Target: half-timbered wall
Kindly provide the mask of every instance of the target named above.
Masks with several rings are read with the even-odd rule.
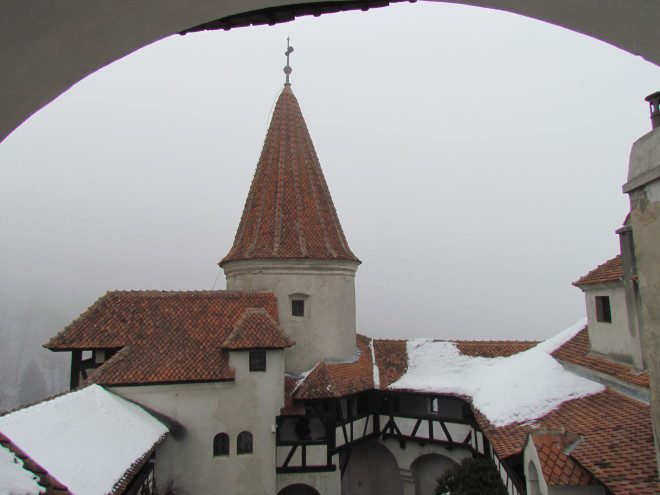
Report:
[[[437,476],[450,466],[474,455],[489,455],[493,457],[510,495],[521,495],[521,481],[512,468],[501,462],[480,430],[467,404],[461,400],[447,397],[402,393],[371,392],[334,400],[315,401],[307,404],[308,416],[282,416],[278,418],[277,453],[277,472],[292,474],[340,470],[342,479],[342,493],[346,495],[378,494],[413,495],[428,489],[432,470]],[[395,459],[394,465],[381,472],[384,464],[393,464],[385,459]],[[371,464],[376,457],[383,457],[376,467]],[[391,455],[378,455],[385,447]],[[382,482],[396,476],[397,482]],[[300,428],[300,421],[306,422],[307,428]],[[425,455],[424,463],[419,459]]]

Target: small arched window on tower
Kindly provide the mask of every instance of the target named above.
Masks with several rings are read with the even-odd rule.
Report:
[[[253,437],[251,433],[247,431],[242,431],[244,432],[239,433],[237,440],[237,454],[251,454],[253,451]]]
[[[219,433],[214,437],[213,444],[213,457],[222,456],[229,456],[229,438],[228,434],[224,433]]]

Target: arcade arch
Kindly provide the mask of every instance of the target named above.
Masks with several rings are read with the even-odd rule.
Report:
[[[293,484],[285,487],[278,492],[278,495],[320,495],[320,493],[314,488],[304,484]]]
[[[411,471],[415,485],[415,495],[426,495],[435,493],[436,480],[440,476],[448,469],[456,465],[456,462],[445,456],[438,454],[425,454],[415,460],[411,466]]]
[[[403,495],[403,486],[399,474],[399,469],[396,459],[389,449],[382,445],[377,441],[369,441],[355,446],[350,453],[343,454],[350,456],[342,478],[342,493],[353,495]]]
[[[221,29],[232,25],[271,24],[293,20],[298,16],[345,10],[368,9],[372,1],[345,2],[336,7],[327,2],[304,0],[256,0],[252,2],[235,2],[228,0],[174,0],[167,2],[130,0],[119,4],[115,2],[37,2],[33,8],[25,9],[24,0],[6,0],[0,4],[0,60],[5,76],[0,81],[0,142],[34,113],[91,73],[137,50],[166,37],[204,26]],[[435,0],[502,10],[540,20],[591,36],[660,65],[660,7],[653,0],[623,3],[618,0],[583,0],[579,2],[547,0]]]

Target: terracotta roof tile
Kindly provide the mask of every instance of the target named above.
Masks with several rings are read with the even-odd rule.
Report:
[[[303,403],[295,402],[293,398],[293,394],[297,387],[300,380],[300,378],[293,377],[285,374],[284,387],[284,405],[280,411],[281,415],[305,415],[305,409]]]
[[[340,397],[373,389],[373,369],[371,351],[369,345],[370,339],[361,335],[357,335],[356,342],[361,356],[353,363],[343,363],[321,362],[314,368],[300,385],[294,393],[294,397],[300,400],[327,397]]]
[[[475,415],[482,429],[493,446],[502,458],[521,453],[527,435],[533,428],[562,429],[580,434],[585,438],[570,454],[572,458],[608,487],[614,495],[655,495],[660,493],[655,456],[655,451],[649,406],[608,389],[598,394],[566,402],[544,417],[531,424],[515,424],[502,427],[494,427],[476,410]]]
[[[573,283],[573,285],[579,287],[597,284],[622,281],[623,275],[622,259],[621,255],[617,255],[617,256],[600,265],[596,268]]]
[[[370,345],[371,339],[365,336],[357,335],[357,342],[361,355],[357,362],[341,364],[328,362],[319,363],[306,378],[295,393],[295,397],[299,399],[309,399],[329,397],[339,397],[373,388],[373,365]],[[384,389],[399,379],[407,371],[408,361],[406,340],[373,339],[374,352],[379,375],[379,388]],[[459,341],[455,342],[460,352],[468,355],[489,357],[508,356],[531,348],[536,343],[527,341]]]
[[[590,347],[587,326],[572,339],[567,342],[552,354],[556,359],[564,361],[610,375],[618,379],[631,384],[648,388],[649,386],[649,376],[648,371],[639,372],[630,366],[612,361],[604,357],[596,355],[590,353]]]
[[[53,350],[124,348],[100,367],[91,379],[95,383],[108,385],[192,381],[221,381],[234,379],[234,371],[230,368],[227,350],[222,350],[222,345],[248,308],[264,308],[274,320],[278,319],[276,295],[270,292],[213,291],[196,292],[119,291],[107,293],[62,332],[44,346]]]
[[[385,388],[396,381],[407,371],[408,365],[408,360],[406,340],[378,340],[374,339],[374,352],[379,373],[379,384],[381,389]]]
[[[236,324],[233,330],[223,343],[222,347],[230,350],[251,349],[257,348],[266,349],[280,349],[293,346],[295,342],[287,336],[268,312],[263,308],[249,308],[243,314]]]
[[[44,495],[72,495],[66,486],[60,482],[39,464],[33,460],[30,456],[17,446],[6,436],[0,433],[0,445],[11,451],[18,458],[23,462],[23,468],[32,473],[39,478],[38,484],[46,490]]]
[[[309,133],[297,101],[290,87],[285,87],[278,98],[232,248],[220,264],[236,260],[259,259],[307,259],[360,261],[351,251],[345,237]]]
[[[535,346],[539,342],[533,341],[455,341],[457,347],[460,353],[464,355],[478,357],[507,357],[529,349]]]
[[[575,434],[563,432],[532,431],[530,435],[538,454],[543,476],[547,484],[553,486],[566,486],[587,485],[591,484],[593,476],[565,452],[567,447],[580,441],[581,437]]]

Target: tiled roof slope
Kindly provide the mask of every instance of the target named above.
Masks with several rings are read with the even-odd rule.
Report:
[[[340,397],[374,388],[373,363],[370,345],[371,339],[361,335],[357,335],[357,344],[361,354],[357,361],[350,363],[321,362],[314,368],[300,385],[294,394],[296,399],[311,399],[333,397]],[[407,340],[372,339],[379,380],[379,388],[384,389],[399,379],[408,369]],[[495,357],[505,357],[528,349],[536,343],[527,341],[457,341],[456,345],[461,353],[472,356]]]
[[[188,381],[221,381],[234,379],[234,372],[229,365],[228,353],[222,350],[223,344],[247,309],[252,308],[264,308],[273,320],[278,320],[276,295],[270,292],[214,291],[197,292],[117,291],[107,293],[62,332],[45,345],[48,349],[55,350],[106,348],[124,348],[98,369],[91,379],[95,383],[108,385],[162,383]]]
[[[303,404],[299,402],[295,402],[293,398],[293,393],[297,386],[300,379],[289,375],[285,375],[284,384],[284,405],[280,411],[281,415],[305,415],[305,409]]]
[[[658,479],[650,411],[649,406],[609,389],[594,395],[566,402],[533,424],[515,424],[502,427],[494,427],[479,413],[475,412],[479,424],[496,451],[502,458],[521,453],[526,435],[532,428],[559,429],[564,428],[568,431],[580,433],[585,439],[569,454],[579,463],[609,488],[614,495],[657,495],[660,491]]]
[[[559,360],[591,369],[599,372],[608,374],[618,379],[631,384],[649,388],[649,376],[648,371],[641,372],[637,372],[630,366],[624,365],[596,355],[590,354],[590,347],[587,328],[586,327],[577,334],[577,335],[555,351],[552,356]]]
[[[220,264],[237,260],[260,259],[306,259],[359,261],[351,251],[346,240],[308,130],[297,101],[290,87],[286,86],[278,98],[232,248]]]
[[[38,484],[45,489],[44,495],[72,495],[66,486],[53,477],[50,473],[32,459],[23,450],[19,448],[6,436],[0,433],[0,445],[10,451],[23,462],[23,469],[27,470],[39,478]]]
[[[591,285],[621,281],[623,278],[623,274],[622,259],[621,255],[617,255],[617,256],[600,265],[596,268],[573,283],[573,285],[579,287]]]
[[[374,339],[373,347],[379,374],[379,382],[380,388],[385,388],[399,379],[407,370],[408,364],[408,360],[406,340],[396,340]]]
[[[572,458],[563,451],[572,443],[579,441],[580,436],[568,433],[536,432],[532,432],[530,435],[536,449],[541,464],[542,474],[547,484],[553,486],[572,486],[589,485],[594,478]]]
[[[478,357],[507,357],[529,349],[535,346],[539,342],[533,341],[456,341],[455,343],[460,353],[464,355]]]
[[[295,342],[284,334],[284,333],[270,314],[263,308],[251,308],[246,310],[234,327],[234,329],[223,343],[222,347],[231,350],[252,349],[256,348],[265,349],[280,349],[293,346]]]
[[[357,334],[356,341],[361,356],[353,363],[343,363],[321,362],[312,370],[295,392],[294,397],[301,400],[325,397],[340,397],[373,389],[373,367],[369,344],[370,338]]]

